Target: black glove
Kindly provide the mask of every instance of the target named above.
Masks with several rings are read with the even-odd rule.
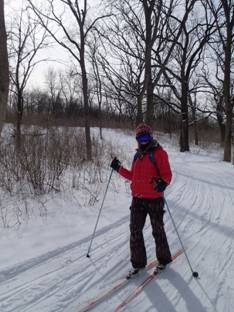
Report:
[[[164,192],[164,191],[168,185],[165,181],[160,178],[160,180],[159,178],[156,182],[155,180],[155,189],[156,191],[162,193],[160,192]]]
[[[120,161],[115,157],[112,161],[110,167],[114,170],[118,172],[119,169],[121,165]]]

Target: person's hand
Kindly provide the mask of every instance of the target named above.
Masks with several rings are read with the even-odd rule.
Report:
[[[165,181],[160,178],[161,179],[159,179],[155,181],[155,185],[154,187],[156,191],[160,193],[164,192],[164,191],[168,185]]]
[[[112,161],[110,167],[114,170],[118,172],[119,169],[121,165],[120,161],[115,157]]]

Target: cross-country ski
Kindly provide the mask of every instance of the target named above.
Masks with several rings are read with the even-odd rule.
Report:
[[[142,292],[147,285],[156,278],[157,275],[163,272],[166,268],[164,268],[160,273],[160,271],[156,269],[147,276],[139,285],[134,288],[120,304],[115,308],[114,312],[118,312],[122,311],[125,306],[130,303],[133,299],[137,297],[140,292]],[[178,250],[172,257],[173,262],[177,257],[181,255],[183,252],[182,250]]]
[[[84,312],[89,311],[92,309],[101,302],[109,298],[110,296],[115,294],[119,290],[127,285],[130,280],[137,276],[137,275],[130,277],[129,278],[127,273],[126,276],[122,278],[116,282],[105,291],[101,293],[95,297],[89,300],[79,311],[80,312]],[[144,272],[146,272],[151,269],[155,268],[157,264],[157,260],[153,260],[149,262],[149,263],[141,273]]]

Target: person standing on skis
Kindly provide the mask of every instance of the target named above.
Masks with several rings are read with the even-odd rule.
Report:
[[[124,168],[116,157],[112,161],[110,166],[122,176],[131,181],[132,201],[130,209],[131,210],[130,221],[130,243],[131,261],[133,269],[129,273],[129,278],[133,275],[137,273],[146,266],[147,262],[146,250],[144,242],[143,231],[147,215],[149,215],[152,228],[152,232],[156,246],[156,255],[158,260],[158,264],[156,270],[160,270],[164,269],[166,265],[172,261],[169,247],[164,227],[163,218],[164,212],[164,191],[171,181],[172,175],[167,153],[152,136],[152,130],[150,126],[144,123],[140,123],[136,129],[136,139],[138,143],[138,148],[133,160],[131,170]]]

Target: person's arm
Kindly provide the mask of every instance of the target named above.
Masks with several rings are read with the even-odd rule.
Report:
[[[156,151],[155,156],[157,163],[160,175],[160,178],[169,185],[172,179],[172,172],[171,170],[169,161],[167,152],[161,148],[160,150]]]
[[[157,150],[154,155],[156,160],[159,177],[154,183],[155,185],[155,190],[160,193],[164,192],[166,188],[170,183],[172,178],[172,174],[169,162],[167,153],[161,147],[160,150]]]
[[[132,180],[132,167],[131,170],[129,170],[125,168],[124,168],[122,165],[119,169],[118,173],[125,178],[129,180]]]

